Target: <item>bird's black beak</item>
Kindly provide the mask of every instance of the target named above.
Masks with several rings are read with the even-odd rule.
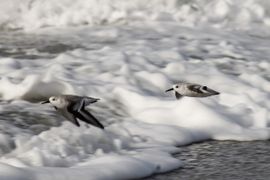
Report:
[[[48,99],[47,101],[44,101],[40,103],[42,104],[50,103],[50,102]]]
[[[171,89],[168,89],[164,92],[168,92],[174,90],[173,88],[169,88]]]

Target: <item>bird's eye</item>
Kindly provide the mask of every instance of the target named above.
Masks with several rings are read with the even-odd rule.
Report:
[[[207,90],[207,86],[203,86],[202,88],[203,90]]]
[[[175,88],[178,88],[180,86],[176,85]]]
[[[52,101],[55,101],[57,99],[53,98],[52,97]]]

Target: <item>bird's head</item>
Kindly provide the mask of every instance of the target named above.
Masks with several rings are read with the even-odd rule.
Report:
[[[166,90],[165,92],[173,91],[173,90],[177,92],[181,86],[181,83],[177,84],[174,84],[172,87],[172,88]]]
[[[50,99],[41,103],[43,104],[50,103],[51,104],[57,108],[61,108],[59,107],[63,106],[63,103],[60,97],[56,96],[52,96],[49,98]]]
[[[56,96],[53,96],[49,98],[49,102],[56,107],[59,107],[62,103],[61,104],[61,99],[60,98]]]

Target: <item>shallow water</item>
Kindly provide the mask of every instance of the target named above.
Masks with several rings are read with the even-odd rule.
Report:
[[[237,142],[233,141],[209,141],[201,143],[193,144],[185,147],[181,147],[181,153],[174,155],[185,163],[184,167],[169,173],[161,174],[150,177],[144,180],[161,180],[165,179],[169,180],[190,179],[213,179],[217,180],[228,179],[235,179],[239,180],[254,179],[258,180],[259,179],[264,180],[269,179],[270,171],[269,161],[270,161],[269,147],[270,141]]]

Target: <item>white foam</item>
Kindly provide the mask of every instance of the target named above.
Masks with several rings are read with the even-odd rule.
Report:
[[[183,166],[182,162],[171,155],[179,151],[181,157],[181,146],[206,140],[233,140],[244,141],[269,139],[269,107],[269,61],[268,40],[237,31],[224,31],[211,28],[185,28],[176,22],[167,22],[160,16],[155,16],[160,22],[137,23],[131,26],[89,27],[46,29],[35,33],[46,34],[53,39],[81,45],[77,48],[60,53],[52,58],[44,59],[40,58],[30,59],[0,58],[0,92],[2,100],[8,100],[13,102],[1,101],[0,115],[3,120],[0,126],[0,142],[1,156],[0,179],[12,180],[17,179],[84,179],[128,179],[145,177],[154,173],[164,172]],[[59,93],[69,93],[97,97],[102,99],[88,108],[106,127],[105,131],[83,125],[78,128],[55,113],[53,106],[34,103]],[[174,95],[163,92],[179,81],[187,81],[206,85],[220,92],[219,96],[197,99],[185,97],[177,102]],[[228,1],[213,1],[204,8],[214,7],[222,10],[216,19],[211,19],[211,23],[226,22],[235,4]],[[52,7],[50,0],[43,4],[50,11]],[[55,23],[45,18],[41,23],[48,22]],[[55,13],[66,13],[65,8]],[[35,0],[36,6],[42,2]],[[26,28],[28,24],[22,21]],[[85,1],[78,1],[79,5]],[[166,19],[170,19],[166,13]],[[16,19],[12,22],[16,24]]]
[[[52,0],[43,1],[39,0],[34,1],[26,0],[22,1],[14,0],[6,1],[2,0],[0,5],[1,9],[0,27],[5,28],[21,28],[29,30],[33,30],[41,27],[54,26],[60,27],[67,26],[89,25],[116,24],[131,24],[137,21],[166,21],[177,22],[183,25],[190,26],[194,26],[202,24],[209,24],[218,27],[248,28],[254,25],[259,24],[269,26],[269,18],[268,9],[270,5],[267,0],[237,0],[233,1],[223,0],[196,0],[192,1],[162,0],[151,0],[146,4],[140,0],[135,0],[131,2],[123,0],[104,1],[90,0],[79,0],[75,1],[69,0],[60,0],[56,2]]]
[[[56,94],[60,94],[63,92],[68,93],[72,93],[72,91],[71,87],[64,83],[55,80],[47,81],[42,79],[43,77],[39,75],[30,75],[25,77],[22,81],[18,83],[12,82],[12,79],[11,79],[7,77],[2,77],[0,80],[0,86],[2,86],[0,93],[2,95],[2,99],[7,100],[22,99],[34,102],[40,101],[46,99],[46,98]]]

